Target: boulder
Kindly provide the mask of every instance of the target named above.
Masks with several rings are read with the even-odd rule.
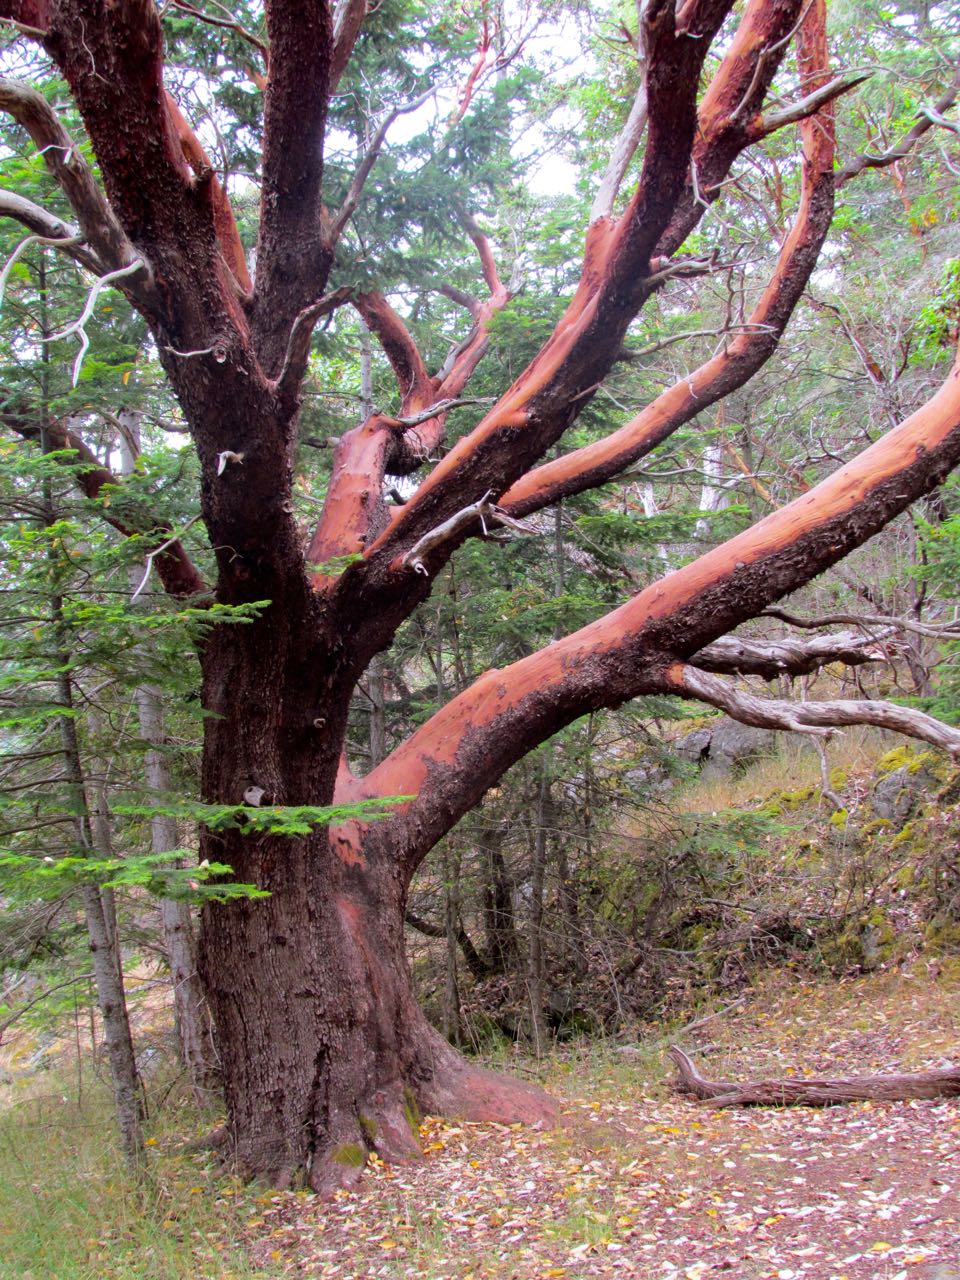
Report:
[[[870,799],[871,808],[878,818],[887,820],[897,829],[903,828],[925,793],[937,786],[937,780],[927,768],[905,765],[886,775],[877,782]]]
[[[744,768],[772,750],[775,740],[775,731],[742,724],[726,716],[722,716],[678,740],[674,746],[681,758],[700,765],[705,777],[724,777]]]

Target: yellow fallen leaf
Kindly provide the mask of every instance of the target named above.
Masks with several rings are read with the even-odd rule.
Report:
[[[378,1241],[379,1246],[384,1249],[391,1249],[398,1246],[398,1242],[390,1237]]]
[[[893,1247],[891,1243],[882,1241],[880,1241],[873,1244],[870,1248],[870,1252],[881,1253],[886,1252]]]

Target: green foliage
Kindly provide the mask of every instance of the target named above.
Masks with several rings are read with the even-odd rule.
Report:
[[[355,803],[326,806],[267,806],[207,804],[192,801],[162,802],[143,805],[116,804],[113,810],[119,814],[141,817],[164,816],[196,822],[212,830],[234,829],[250,835],[292,836],[309,835],[319,827],[342,824],[349,821],[369,822],[388,817],[396,806],[411,801],[412,795],[383,798],[373,798]]]
[[[918,343],[912,358],[917,362],[943,358],[944,350],[948,351],[955,347],[960,331],[960,258],[949,259],[943,268],[940,289],[933,299],[920,309],[917,320]]]
[[[256,899],[270,895],[253,885],[228,882],[231,866],[204,860],[188,868],[177,866],[174,860],[191,855],[189,850],[171,850],[163,853],[135,855],[123,858],[104,858],[92,855],[34,858],[26,856],[0,853],[0,878],[5,871],[15,872],[21,880],[21,892],[31,892],[42,898],[57,898],[80,885],[95,885],[102,889],[115,890],[142,889],[155,897],[187,900],[199,903],[206,901],[224,902],[234,898]]]

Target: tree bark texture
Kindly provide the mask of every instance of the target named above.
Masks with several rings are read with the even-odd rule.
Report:
[[[232,1138],[239,1166],[283,1186],[305,1173],[310,1186],[324,1193],[357,1178],[369,1150],[392,1160],[418,1154],[417,1118],[421,1112],[451,1114],[476,1120],[551,1122],[556,1107],[540,1090],[469,1066],[425,1020],[413,995],[403,944],[405,887],[394,866],[373,859],[348,831],[306,840],[257,840],[239,835],[215,851],[244,876],[271,890],[269,900],[206,907],[201,960],[221,1042],[244,1051],[224,1054],[224,1078]]]

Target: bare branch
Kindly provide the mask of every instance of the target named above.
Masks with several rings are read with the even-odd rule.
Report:
[[[107,270],[114,271],[127,267],[136,261],[144,268],[141,281],[131,280],[128,288],[134,293],[148,285],[149,271],[144,260],[127,237],[78,148],[43,95],[16,80],[0,79],[0,108],[8,112],[29,134],[44,157],[47,167],[59,183],[76,215],[82,234]]]
[[[391,420],[404,428],[415,427],[426,421],[460,407],[489,404],[493,402],[491,397],[461,397],[459,398],[448,398],[438,401],[415,414],[400,417]]]
[[[292,327],[287,349],[281,370],[275,382],[275,388],[278,398],[282,401],[297,394],[303,375],[308,355],[311,336],[317,320],[345,304],[352,295],[352,286],[342,286],[301,311],[296,318]]]
[[[431,88],[415,99],[392,110],[377,130],[355,173],[342,206],[332,221],[326,237],[328,245],[332,248],[336,245],[346,225],[356,208],[367,179],[378,157],[390,127],[398,117],[416,110],[434,95],[435,89]]]
[[[720,708],[737,721],[755,726],[830,737],[840,726],[866,724],[900,733],[924,741],[949,752],[954,759],[960,759],[960,731],[920,711],[883,701],[861,700],[837,700],[818,702],[795,702],[760,698],[734,688],[726,682],[692,665],[677,663],[670,666],[666,673],[666,685],[683,697],[694,698]]]
[[[857,632],[844,632],[804,639],[789,636],[771,640],[759,640],[738,636],[722,637],[699,651],[690,660],[699,669],[714,672],[761,675],[767,680],[783,674],[794,676],[809,674],[832,662],[841,662],[850,665],[889,661],[888,654],[879,641],[889,637],[894,629],[889,627],[869,637]]]
[[[871,78],[872,72],[868,72],[851,76],[839,76],[814,91],[799,101],[779,111],[762,116],[757,125],[755,135],[758,140],[789,124],[797,122],[817,113],[823,106]]]
[[[960,620],[942,624],[922,623],[916,620],[881,614],[834,614],[812,619],[805,619],[781,609],[772,607],[765,610],[761,616],[776,618],[798,628],[811,629],[836,625],[853,624],[868,628],[878,627],[915,633],[937,639],[947,639],[960,638]]]
[[[955,103],[960,92],[960,63],[958,63],[952,82],[931,110],[921,109],[917,121],[896,144],[885,152],[874,155],[864,153],[852,159],[835,174],[836,186],[841,186],[867,168],[883,168],[892,165],[909,154],[919,139],[937,123],[936,117],[940,117]]]
[[[138,259],[128,265],[106,274],[98,278],[89,292],[85,306],[79,318],[62,330],[42,339],[45,342],[57,341],[75,334],[79,335],[82,344],[74,363],[72,374],[72,386],[77,385],[83,360],[89,347],[89,340],[85,326],[92,316],[94,307],[101,291],[118,280],[137,272],[144,264],[142,259]]]
[[[630,163],[646,130],[648,111],[646,72],[646,50],[644,44],[645,26],[642,20],[638,25],[637,45],[636,50],[641,80],[626,121],[614,144],[609,160],[592,205],[589,219],[590,223],[612,215],[614,203]]]
[[[262,54],[266,64],[268,64],[269,48],[267,44],[246,28],[235,18],[220,17],[201,10],[183,0],[169,0],[170,5],[175,8],[196,18],[205,24],[232,31]]]
[[[145,558],[145,568],[141,581],[130,597],[129,603],[132,605],[142,593],[146,586],[152,571],[155,559],[164,552],[171,548],[180,541],[183,536],[200,518],[199,514],[191,518],[178,533],[175,533],[147,554]]]
[[[339,0],[335,9],[333,25],[333,53],[330,72],[330,93],[334,92],[348,63],[368,9],[367,0]]]
[[[0,189],[0,216],[10,216],[35,233],[23,241],[8,261],[3,278],[5,282],[10,264],[32,243],[50,246],[62,251],[85,268],[98,275],[103,274],[107,268],[87,245],[77,228],[65,222],[32,202],[12,192]],[[2,304],[2,286],[0,286],[0,304]]]
[[[506,526],[522,534],[537,535],[540,531],[511,518],[497,508],[491,501],[489,492],[481,500],[466,507],[422,537],[403,558],[403,565],[414,569],[418,573],[429,577],[430,573],[424,559],[431,551],[456,537],[463,528],[478,522],[485,536],[489,533],[488,522],[495,527]]]
[[[480,301],[467,292],[447,283],[444,283],[438,286],[438,292],[464,308],[476,319],[480,308]]]
[[[790,1105],[825,1106],[854,1101],[875,1100],[888,1101],[960,1096],[960,1068],[950,1067],[917,1072],[828,1079],[793,1078],[782,1080],[756,1080],[747,1082],[713,1081],[704,1077],[687,1054],[673,1045],[668,1052],[678,1071],[677,1091],[692,1094],[716,1108],[733,1105],[785,1106]]]

